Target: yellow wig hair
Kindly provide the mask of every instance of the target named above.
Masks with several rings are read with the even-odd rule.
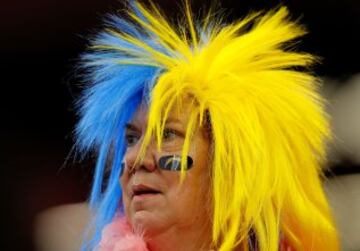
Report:
[[[212,173],[213,219],[212,238],[214,247],[220,251],[231,250],[240,245],[244,251],[249,249],[248,243],[251,233],[255,234],[260,251],[276,251],[279,247],[279,242],[282,237],[297,251],[339,251],[338,238],[329,207],[321,185],[321,168],[325,158],[325,141],[331,138],[328,119],[323,109],[324,101],[317,91],[320,82],[306,70],[315,60],[314,56],[293,50],[290,42],[306,33],[305,29],[296,23],[289,20],[287,8],[282,7],[268,13],[253,13],[242,19],[229,24],[220,23],[221,19],[215,20],[212,12],[199,21],[194,21],[189,4],[185,4],[185,21],[175,27],[166,19],[161,11],[152,3],[147,7],[134,1],[135,11],[127,12],[139,30],[148,37],[146,42],[124,31],[108,29],[108,33],[122,41],[117,45],[97,44],[95,49],[117,51],[128,56],[117,60],[117,64],[157,66],[161,70],[150,93],[149,119],[140,156],[144,153],[151,137],[155,136],[160,147],[165,122],[171,108],[175,106],[181,107],[183,101],[190,102],[192,107],[183,148],[183,159],[189,150],[193,130],[210,120],[213,148],[212,165],[209,169]]]

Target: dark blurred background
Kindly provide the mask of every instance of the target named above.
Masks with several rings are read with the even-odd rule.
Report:
[[[1,250],[34,250],[32,236],[34,217],[37,213],[47,208],[62,204],[84,201],[89,191],[92,171],[92,160],[81,163],[73,159],[72,148],[73,141],[72,132],[76,119],[73,107],[74,101],[79,94],[80,79],[75,69],[78,56],[86,47],[87,39],[101,27],[101,20],[107,12],[116,12],[124,6],[124,2],[112,0],[82,0],[66,1],[44,0],[23,1],[15,0],[2,0],[0,6],[1,114],[1,188],[3,200],[1,207],[3,219],[1,223],[4,240],[1,245]],[[354,76],[359,72],[360,46],[360,0],[303,0],[281,1],[257,0],[223,0],[221,6],[230,10],[229,20],[242,16],[250,10],[269,9],[282,3],[288,6],[294,18],[299,18],[308,28],[310,33],[304,37],[301,49],[323,57],[322,64],[315,67],[316,73],[325,77],[325,92],[336,105],[337,95],[346,89],[345,94],[353,93],[347,86],[359,86],[359,78],[354,82]],[[351,153],[347,154],[340,150],[329,165],[332,169],[328,176],[360,172],[359,163],[350,147],[345,147]],[[179,1],[171,0],[154,1],[172,15],[176,15],[179,8]],[[194,1],[194,10],[201,10],[210,1]],[[349,116],[360,115],[358,102],[349,105],[353,112]],[[346,118],[340,120],[346,125]],[[337,110],[330,106],[330,111]]]

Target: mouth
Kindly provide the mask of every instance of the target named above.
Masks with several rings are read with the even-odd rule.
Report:
[[[132,188],[132,197],[139,197],[155,195],[162,193],[158,190],[149,186],[142,184],[138,184],[140,185],[133,185]]]

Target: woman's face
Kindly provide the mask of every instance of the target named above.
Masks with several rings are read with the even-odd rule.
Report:
[[[145,156],[142,162],[134,166],[135,161],[139,151],[147,125],[147,116],[148,111],[146,105],[141,105],[128,125],[126,130],[127,150],[124,157],[125,169],[120,179],[123,190],[123,203],[126,216],[134,228],[139,231],[143,231],[146,236],[153,236],[172,229],[183,230],[196,226],[209,229],[211,213],[210,198],[211,198],[210,185],[209,154],[210,141],[205,128],[198,128],[194,133],[188,155],[194,160],[191,169],[187,170],[185,178],[180,185],[180,171],[161,170],[158,166],[158,159],[166,155],[181,155],[182,146],[185,138],[185,132],[189,114],[187,105],[179,114],[175,111],[170,112],[165,128],[162,146],[160,151],[157,150],[156,143],[153,139],[148,146]]]

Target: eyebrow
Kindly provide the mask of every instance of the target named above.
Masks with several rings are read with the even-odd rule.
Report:
[[[125,126],[126,129],[129,130],[137,131],[141,131],[138,127],[130,123],[127,123]],[[180,124],[182,123],[179,119],[170,117],[166,120],[166,123],[180,123]]]
[[[125,126],[125,127],[127,130],[140,131],[136,126],[130,123],[127,123]]]

